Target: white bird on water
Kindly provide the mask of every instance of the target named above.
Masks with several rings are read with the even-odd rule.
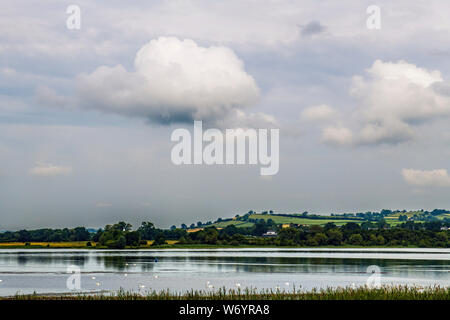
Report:
[[[154,278],[158,278],[158,275],[155,275]]]
[[[92,275],[91,279],[94,280],[97,278],[93,276]]]
[[[234,284],[237,286],[235,287],[241,287],[241,284],[239,283]]]
[[[288,286],[289,286],[289,282],[285,282],[285,285]]]
[[[124,276],[127,277],[127,273],[125,273]]]
[[[95,283],[97,284],[95,285],[100,286],[100,283],[98,282]]]

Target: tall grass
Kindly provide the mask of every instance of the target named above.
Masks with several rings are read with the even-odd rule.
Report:
[[[137,292],[121,290],[113,293],[103,294],[93,294],[89,293],[70,295],[40,295],[36,294],[28,295],[17,295],[5,299],[30,300],[450,300],[450,288],[437,286],[429,287],[391,286],[383,286],[379,288],[358,287],[356,288],[347,287],[319,289],[315,289],[308,291],[296,290],[295,288],[291,291],[284,291],[268,289],[262,290],[258,290],[249,288],[241,289],[230,289],[222,288],[213,291],[203,290],[192,290],[181,293],[173,292],[166,290],[157,291],[151,290],[144,292]]]

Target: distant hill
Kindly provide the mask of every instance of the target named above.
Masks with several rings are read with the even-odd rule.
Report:
[[[251,227],[259,220],[267,220],[271,219],[275,224],[285,225],[289,224],[300,225],[324,225],[327,223],[333,223],[336,225],[342,225],[350,222],[354,222],[360,224],[364,222],[375,222],[383,220],[388,224],[392,226],[409,221],[421,222],[442,220],[446,219],[450,220],[450,211],[443,209],[436,209],[432,211],[416,210],[417,211],[395,210],[394,211],[385,209],[379,212],[371,212],[349,213],[322,215],[310,214],[306,212],[302,213],[283,214],[270,212],[264,212],[258,213],[251,211],[241,216],[237,215],[232,218],[220,218],[213,222],[191,224],[190,228],[213,226],[217,228],[224,228],[229,225],[234,225],[240,228]]]

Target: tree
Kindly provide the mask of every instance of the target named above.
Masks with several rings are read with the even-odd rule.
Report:
[[[377,238],[375,234],[371,234],[370,233],[369,238],[370,245],[376,245],[377,243]]]
[[[152,246],[162,245],[166,244],[166,239],[163,233],[158,233],[155,238],[154,243],[153,241]]]
[[[86,229],[85,227],[76,227],[76,228],[72,230],[73,235],[71,236],[71,240],[74,241],[86,241],[90,239],[90,234]]]
[[[359,233],[361,230],[361,228],[357,223],[351,222],[347,223],[341,229],[344,234],[348,234]]]
[[[100,229],[98,229],[96,233],[93,235],[92,240],[96,242],[98,242],[100,238],[103,233],[103,231],[100,227]]]
[[[238,228],[234,225],[230,225],[226,226],[223,230],[222,228],[222,233],[223,233],[229,236],[233,236],[234,234],[238,233]]]
[[[246,238],[241,234],[234,234],[231,238],[231,244],[234,245],[245,244],[246,242]]]
[[[323,233],[316,233],[314,236],[315,243],[316,241],[318,245],[323,245],[327,244],[328,239],[326,235]]]
[[[309,228],[310,232],[314,234],[317,233],[319,233],[323,232],[324,228],[323,228],[319,225],[311,225]]]
[[[336,226],[333,222],[329,222],[324,225],[324,230],[327,231],[331,229],[335,229],[336,227]]]
[[[205,236],[205,242],[208,244],[216,244],[218,239],[218,232],[216,228],[212,227],[208,228],[206,228],[205,231],[206,235]]]
[[[309,235],[307,238],[307,242],[306,242],[308,246],[318,246],[318,242],[317,241],[313,236]]]
[[[122,234],[117,240],[115,243],[115,248],[118,249],[124,249],[126,245],[126,239]]]
[[[297,229],[293,228],[283,228],[285,229],[281,229],[278,235],[280,242],[281,245],[294,245],[297,240],[299,233],[299,232]]]
[[[141,239],[147,240],[151,240],[154,239],[154,238],[156,231],[154,224],[150,222],[142,222],[140,227],[139,227],[137,231],[139,232]]]
[[[20,242],[24,242],[31,241],[31,236],[29,231],[25,230],[20,230],[19,233],[18,241]]]
[[[377,245],[383,245],[385,242],[385,240],[383,236],[379,235],[376,240]]]
[[[343,236],[342,232],[337,229],[331,229],[327,231],[328,239],[329,244],[333,245],[337,245],[336,246],[341,244],[343,237]]]
[[[114,229],[122,231],[130,231],[132,227],[132,225],[128,223],[121,221],[121,222],[114,224],[113,227]]]
[[[357,245],[361,245],[363,241],[363,239],[361,235],[359,234],[352,234],[349,239],[349,242],[352,244]]]
[[[259,221],[254,225],[253,229],[254,227],[253,235],[260,236],[264,233],[267,232],[268,228],[264,220],[262,218],[261,220],[257,220]]]
[[[140,234],[138,231],[133,231],[125,233],[126,243],[126,245],[131,246],[138,246],[140,242],[141,239]]]

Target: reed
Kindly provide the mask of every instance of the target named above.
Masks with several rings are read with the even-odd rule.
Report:
[[[391,286],[383,286],[379,288],[370,288],[365,286],[356,288],[348,287],[344,287],[320,289],[315,289],[308,291],[295,288],[291,291],[267,289],[263,290],[259,290],[251,288],[237,289],[231,289],[221,288],[212,291],[204,290],[191,290],[180,293],[167,290],[156,291],[151,289],[143,292],[126,291],[122,289],[112,293],[87,293],[56,295],[41,295],[37,294],[25,295],[18,295],[2,299],[25,300],[450,300],[450,287],[435,286],[431,287]]]

